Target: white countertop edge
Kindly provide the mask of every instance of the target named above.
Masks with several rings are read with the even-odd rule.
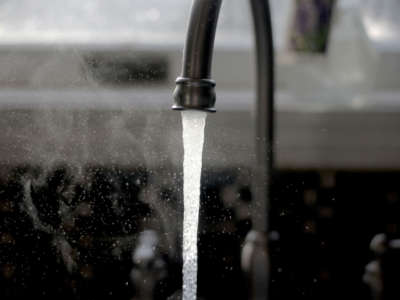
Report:
[[[155,87],[143,88],[105,89],[107,88],[82,89],[0,89],[0,109],[42,109],[43,107],[55,109],[74,109],[114,110],[125,109],[152,110],[160,111],[169,109],[172,103],[173,83],[170,89],[165,88],[161,89]],[[357,94],[346,96],[342,95],[338,96],[324,94],[323,92],[310,95],[295,95],[287,91],[277,91],[276,96],[276,110],[284,112],[315,113],[328,113],[332,112],[351,113],[392,113],[400,112],[400,91],[371,92],[367,94]],[[216,107],[218,111],[252,111],[254,95],[253,91],[237,91],[217,90],[217,100]]]

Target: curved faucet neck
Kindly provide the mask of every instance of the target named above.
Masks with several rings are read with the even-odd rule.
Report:
[[[194,0],[191,11],[190,20],[186,40],[183,59],[182,72],[182,77],[194,79],[210,79],[211,75],[212,61],[214,49],[214,44],[216,31],[222,0]]]

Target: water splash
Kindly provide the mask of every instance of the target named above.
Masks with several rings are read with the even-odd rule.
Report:
[[[182,114],[184,157],[183,167],[184,171],[184,211],[183,234],[183,300],[195,300],[197,292],[197,238],[200,201],[200,183],[202,164],[202,157],[204,138],[204,131],[206,120],[206,113],[199,111],[184,111]]]

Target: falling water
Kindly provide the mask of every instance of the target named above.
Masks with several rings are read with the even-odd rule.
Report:
[[[198,111],[184,111],[182,114],[184,157],[183,167],[184,171],[184,211],[183,234],[183,300],[195,300],[197,292],[197,238],[200,201],[200,183],[202,164],[202,157],[204,138],[204,131],[206,119],[206,113]]]

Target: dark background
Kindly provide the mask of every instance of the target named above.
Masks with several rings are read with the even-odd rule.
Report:
[[[153,172],[142,168],[88,166],[78,171],[70,166],[60,165],[46,171],[40,167],[24,166],[14,167],[4,166],[0,183],[0,299],[135,299],[143,288],[142,283],[131,279],[132,270],[141,268],[132,262],[132,253],[137,245],[138,234],[152,225],[148,220],[157,217],[157,213],[144,200],[142,191],[148,189]],[[399,195],[398,172],[371,172],[278,170],[273,183],[274,194],[271,211],[271,238],[270,247],[272,264],[271,299],[335,299],[339,298],[370,299],[369,290],[362,280],[365,266],[374,258],[369,249],[369,242],[375,234],[383,232],[395,237],[398,232]],[[246,211],[251,202],[250,175],[242,169],[225,170],[205,170],[202,179],[202,204],[199,234],[199,295],[204,299],[246,299],[246,289],[240,268],[240,253],[242,243],[251,223]],[[171,256],[160,247],[160,256],[165,263],[166,276],[156,279],[156,299],[165,299],[181,288],[181,259],[179,255]],[[177,208],[175,218],[181,218],[179,189],[175,186],[158,185],[155,194]],[[27,181],[31,184],[30,195],[40,221],[47,230],[34,225],[32,217],[24,208]],[[63,238],[70,246],[75,266],[69,271],[60,249],[54,242]],[[64,206],[76,212],[73,222],[59,215]],[[162,238],[164,229],[152,226]],[[180,251],[180,244],[167,246]],[[90,215],[82,204],[90,204]],[[149,272],[159,272],[154,268],[148,267]],[[114,209],[117,202],[121,209]]]

